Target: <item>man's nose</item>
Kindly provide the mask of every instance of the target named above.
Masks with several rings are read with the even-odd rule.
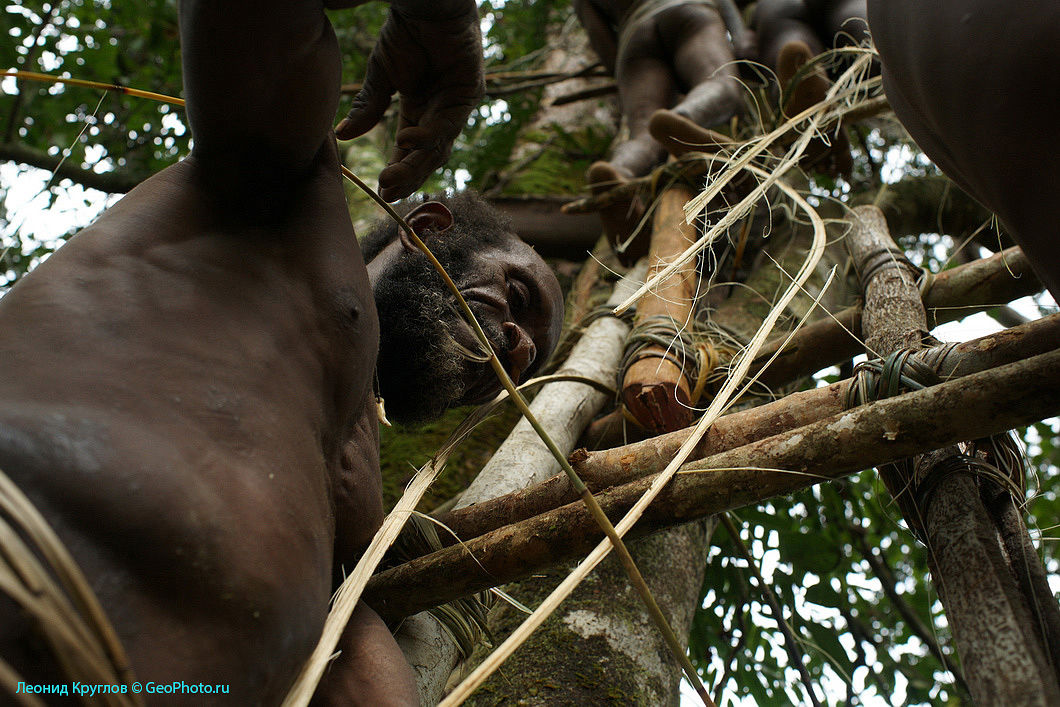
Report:
[[[525,373],[534,362],[537,352],[535,344],[528,334],[519,326],[511,322],[504,322],[502,328],[507,338],[507,356],[510,367],[510,374],[514,382],[518,384],[523,373]]]

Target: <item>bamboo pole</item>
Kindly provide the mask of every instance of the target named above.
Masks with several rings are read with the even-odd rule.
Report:
[[[716,513],[754,504],[885,463],[967,439],[985,437],[1060,413],[1060,350],[859,407],[683,466],[631,532],[639,536]],[[580,503],[573,503],[380,573],[371,580],[364,596],[370,605],[390,620],[494,586],[521,579],[554,564],[580,556],[598,544],[602,533]],[[655,477],[646,477],[598,494],[600,505],[610,518],[621,517],[650,487]],[[929,418],[932,425],[919,424]]]
[[[641,349],[627,369],[623,380],[621,395],[625,407],[640,425],[658,434],[682,428],[690,424],[693,418],[692,386],[683,368],[695,362],[680,361],[681,354],[672,347],[652,344]],[[653,277],[697,240],[696,226],[685,224],[683,206],[693,195],[685,186],[670,186],[656,200],[651,242],[648,258],[648,278]],[[692,260],[639,301],[635,322],[634,331],[658,321],[662,327],[682,331],[690,325],[695,303],[697,281],[696,264]]]

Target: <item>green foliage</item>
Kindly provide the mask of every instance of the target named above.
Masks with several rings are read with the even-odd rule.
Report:
[[[548,126],[548,131],[536,131],[521,136],[522,142],[535,144],[536,149],[526,163],[503,188],[502,193],[513,195],[537,194],[566,195],[577,195],[584,191],[584,174],[589,165],[605,153],[612,139],[610,133],[597,126],[590,125],[576,131],[569,131],[554,123]]]
[[[393,427],[380,429],[381,466],[385,507],[390,508],[398,500],[417,469],[425,463],[444,443],[454,428],[467,416],[469,409],[460,408],[449,411],[437,420],[415,429]],[[498,414],[483,421],[467,439],[459,445],[450,457],[444,472],[425,496],[420,510],[426,511],[448,500],[463,490],[489,459],[519,418],[518,410],[509,405]]]
[[[956,694],[940,663],[923,646],[921,638],[907,625],[882,590],[885,583],[901,594],[901,600],[930,627],[940,611],[927,578],[923,548],[913,544],[870,472],[848,481],[829,484],[738,513],[743,539],[785,612],[784,618],[798,639],[800,653],[813,682],[828,687],[829,703],[838,703],[841,692],[854,705],[871,698],[898,704],[931,704]],[[705,584],[705,607],[697,612],[690,649],[699,667],[715,684],[722,680],[726,690],[753,697],[759,704],[806,703],[805,692],[785,652],[783,638],[774,627],[776,620],[747,564],[723,530],[718,532]],[[893,576],[877,577],[866,560],[866,553],[879,552]]]
[[[490,186],[496,175],[506,167],[522,127],[536,115],[540,108],[541,89],[537,88],[489,98],[469,119],[468,127],[459,140],[449,165],[451,169],[464,169],[469,173],[471,184],[482,190]],[[569,0],[557,3],[487,0],[479,4],[483,19],[487,74],[534,70],[545,52],[546,32],[550,22],[570,11]]]
[[[830,483],[738,513],[741,536],[785,611],[784,617],[794,631],[808,671],[815,684],[829,687],[826,703],[961,704],[969,699],[929,646],[941,645],[952,661],[957,662],[937,594],[930,580],[925,550],[912,537],[873,471],[868,471],[845,481]],[[689,652],[708,682],[733,694],[752,698],[758,704],[806,703],[805,692],[788,658],[773,615],[745,559],[722,529],[717,532],[704,584],[704,603],[694,619]],[[1056,420],[1035,424],[1028,433],[1032,463],[1042,490],[1028,504],[1028,525],[1041,542],[1049,572],[1055,572],[1054,531],[1060,503],[1051,488],[1058,473],[1057,454],[1060,447]],[[914,626],[906,616],[918,616]]]
[[[812,679],[827,690],[827,703],[958,704],[967,698],[928,645],[951,645],[937,595],[930,584],[923,547],[914,542],[872,471],[739,512],[742,538],[782,606]],[[60,74],[177,95],[181,88],[175,0],[143,0],[139,2],[14,0],[0,10],[0,63],[11,68]],[[58,160],[61,151],[72,146],[71,162],[88,170],[120,173],[138,181],[187,153],[190,137],[177,108],[110,92],[5,80],[0,98],[0,146],[16,143]],[[730,538],[721,530],[716,534],[703,589],[703,605],[694,618],[689,652],[718,697],[720,689],[762,705],[807,702],[762,588]],[[612,136],[594,128],[571,133],[554,126],[528,136],[523,129],[541,108],[539,88],[490,98],[470,119],[447,168],[427,189],[450,188],[464,169],[474,186],[489,186],[511,167],[511,151],[518,141],[534,142],[541,149],[505,188],[506,193],[577,193],[585,167],[604,154]],[[570,17],[570,3],[488,0],[481,3],[489,72],[533,70],[541,63],[550,24]],[[933,175],[937,172],[894,127],[861,131],[855,142],[855,175],[852,183],[822,177],[814,181],[816,195],[846,201],[856,194],[871,195],[895,174]],[[1027,436],[1032,464],[1038,471],[1028,524],[1043,546],[1048,571],[1056,573],[1053,545],[1060,501],[1053,489],[1060,461],[1057,421],[1034,424]],[[383,469],[389,506],[412,474],[440,445],[463,413],[458,411],[417,432],[382,430]],[[387,8],[375,3],[331,14],[344,55],[343,81],[358,82]],[[465,487],[470,474],[478,471],[516,418],[510,409],[460,448],[428,505],[435,505]],[[0,201],[0,288],[50,252],[57,244],[22,240],[4,201]],[[951,242],[918,233],[901,244],[934,270],[946,262]],[[350,163],[371,182],[389,148],[368,139],[350,147]],[[354,218],[376,216],[368,207]],[[349,95],[345,96],[339,112],[349,109]],[[46,198],[49,204],[57,198],[53,188]]]
[[[29,1],[4,8],[5,33],[14,40],[0,53],[5,68],[43,72],[111,84],[118,84],[174,96],[180,95],[180,54],[175,0],[146,0],[136,3],[89,2],[74,0],[65,3]],[[0,98],[0,112],[6,119],[0,141],[17,141],[29,147],[55,155],[67,147],[75,147],[74,159],[88,169],[103,171],[117,169],[143,178],[186,153],[189,136],[182,123],[167,116],[180,111],[172,106],[99,90],[21,81],[12,94],[6,90]],[[83,153],[86,145],[93,145],[92,155]],[[15,83],[8,79],[5,89]]]

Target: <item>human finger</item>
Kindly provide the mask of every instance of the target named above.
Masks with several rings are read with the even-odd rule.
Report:
[[[370,61],[364,84],[353,100],[352,105],[346,116],[335,128],[336,137],[343,140],[353,139],[367,132],[381,120],[387,109],[396,90],[386,74],[374,58]]]
[[[388,165],[379,175],[379,192],[381,197],[388,202],[407,197],[420,187],[433,172],[445,163],[449,151],[443,151],[439,148],[429,148],[408,151],[403,158]]]

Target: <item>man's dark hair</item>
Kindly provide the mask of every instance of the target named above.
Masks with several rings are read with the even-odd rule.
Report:
[[[494,208],[479,194],[473,191],[462,191],[449,196],[444,194],[426,195],[422,198],[405,200],[395,210],[403,217],[424,202],[435,201],[444,204],[453,215],[454,219],[451,235],[466,237],[459,239],[467,242],[467,233],[481,244],[500,244],[512,230],[511,222]],[[365,262],[369,262],[384,248],[398,237],[398,222],[388,217],[374,223],[360,240],[360,245]]]
[[[380,324],[380,349],[377,367],[381,392],[392,420],[404,425],[416,425],[436,418],[465,395],[470,369],[486,369],[486,364],[453,353],[452,330],[460,318],[452,297],[424,254],[416,251],[406,253],[389,266],[384,276],[373,287]],[[475,264],[477,254],[486,246],[503,246],[511,239],[516,239],[509,222],[476,193],[465,192],[449,197],[426,197],[446,205],[453,214],[453,224],[443,235],[426,240],[428,246],[449,274],[459,282]],[[362,251],[367,262],[398,237],[398,225],[391,218],[376,224],[362,240]],[[492,341],[503,343],[507,335],[484,320],[481,324]],[[405,203],[399,213],[410,211],[423,201]]]

